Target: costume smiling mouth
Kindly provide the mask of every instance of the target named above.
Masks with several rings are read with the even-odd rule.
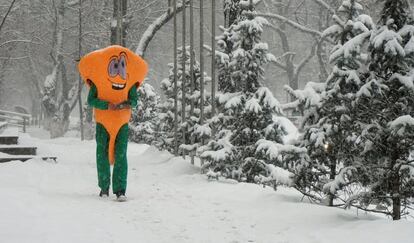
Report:
[[[126,84],[120,84],[112,83],[112,89],[117,90],[121,90],[125,88]]]

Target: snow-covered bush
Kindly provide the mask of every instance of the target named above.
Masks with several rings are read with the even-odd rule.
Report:
[[[159,102],[160,98],[151,85],[147,83],[145,83],[139,88],[138,92],[139,100],[137,106],[133,110],[129,126],[130,130],[129,135],[129,139],[137,143],[145,143],[151,145],[155,140],[158,135],[158,131],[159,122],[158,118],[157,109]]]

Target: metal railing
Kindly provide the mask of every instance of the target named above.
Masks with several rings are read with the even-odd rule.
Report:
[[[7,125],[21,127],[24,133],[26,132],[26,128],[29,123],[30,125],[31,116],[30,114],[26,114],[22,113],[0,110],[0,121],[5,121],[9,124]]]

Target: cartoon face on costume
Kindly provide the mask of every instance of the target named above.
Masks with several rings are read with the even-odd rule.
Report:
[[[128,98],[128,93],[133,84],[138,86],[142,83],[147,71],[147,65],[143,59],[125,47],[114,45],[103,49],[92,52],[82,58],[79,64],[79,70],[82,77],[89,86],[91,82],[95,85],[98,91],[98,97],[103,100],[113,103],[120,103],[124,101]]]
[[[108,80],[112,85],[112,89],[117,90],[121,90],[125,88],[127,79],[127,58],[126,53],[122,52],[117,56],[113,56],[110,60],[108,66]]]

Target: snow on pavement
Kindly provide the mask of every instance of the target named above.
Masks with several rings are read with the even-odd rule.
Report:
[[[80,142],[77,138],[62,138],[51,140],[43,140],[27,137],[22,138],[21,144],[38,144],[40,154],[58,155],[58,163],[41,161],[35,159],[25,163],[15,162],[0,164],[0,241],[4,243],[48,242],[52,243],[137,242],[147,243],[180,242],[198,243],[209,242],[219,243],[223,242],[298,243],[375,243],[412,243],[414,238],[414,222],[403,220],[396,222],[360,212],[324,207],[301,201],[301,195],[289,188],[279,188],[276,192],[272,189],[250,184],[232,182],[228,180],[208,181],[205,176],[199,174],[199,169],[180,158],[174,158],[169,154],[144,145],[129,144],[129,173],[127,194],[129,201],[124,203],[115,202],[113,194],[109,199],[99,198],[96,178],[95,155],[95,141]]]

